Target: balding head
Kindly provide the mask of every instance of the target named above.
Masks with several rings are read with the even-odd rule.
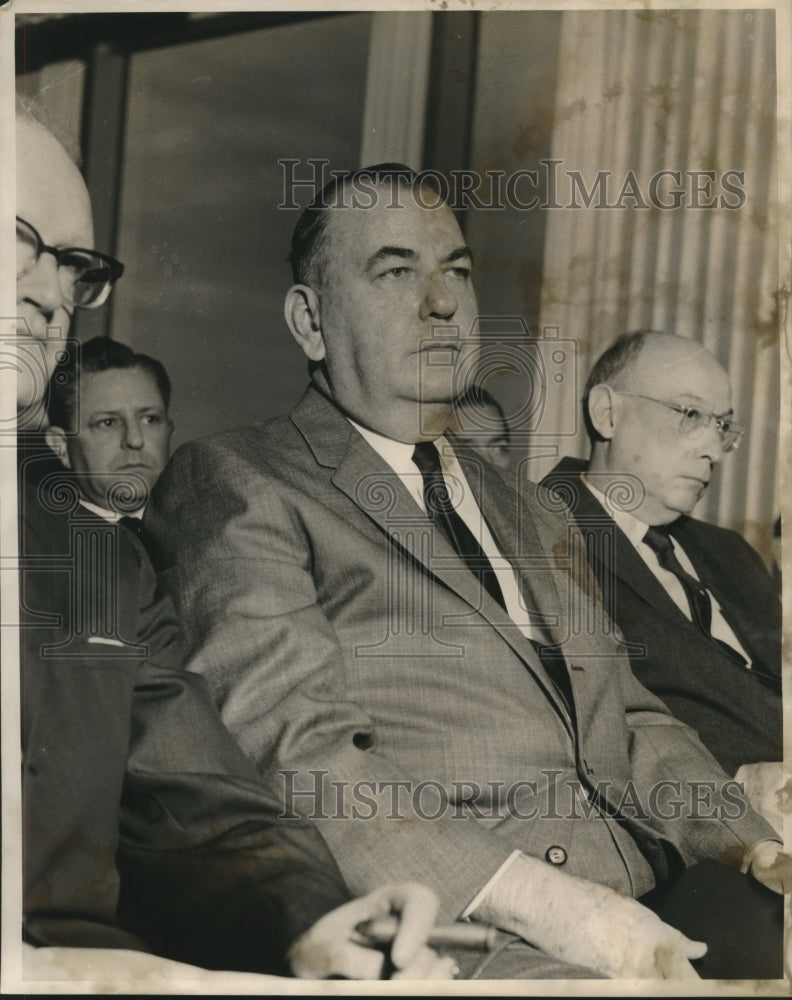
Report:
[[[17,203],[16,214],[36,230],[47,246],[93,247],[93,230],[90,201],[87,189],[78,169],[64,148],[44,126],[29,115],[18,111],[16,135]],[[50,254],[43,254],[33,267],[17,278],[17,330],[20,337],[18,391],[18,408],[33,407],[42,400],[47,383],[63,341],[68,335],[72,311],[62,292],[56,261]]]
[[[584,403],[593,444],[590,470],[599,486],[626,478],[638,492],[633,513],[647,524],[666,524],[691,511],[710,482],[713,466],[721,460],[731,438],[723,428],[731,414],[731,394],[728,376],[716,359],[698,342],[660,331],[646,331],[621,337],[595,365],[586,387]],[[710,419],[709,414],[724,420]]]

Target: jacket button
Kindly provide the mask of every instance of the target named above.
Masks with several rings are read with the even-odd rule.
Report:
[[[568,856],[566,851],[561,846],[552,846],[547,849],[545,856],[546,861],[554,865],[559,866],[564,865]]]
[[[362,750],[369,750],[375,745],[375,738],[372,733],[358,732],[353,735],[353,743],[356,748]]]

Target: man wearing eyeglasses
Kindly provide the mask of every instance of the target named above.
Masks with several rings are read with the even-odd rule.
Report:
[[[694,729],[729,774],[739,773],[752,800],[780,786],[782,747],[780,657],[780,604],[771,579],[757,553],[737,534],[688,516],[707,488],[715,466],[737,447],[744,429],[733,421],[729,377],[714,357],[696,341],[657,331],[638,331],[621,336],[596,362],[585,387],[582,405],[592,446],[588,464],[565,458],[543,482],[566,497],[586,535],[589,562],[598,576],[608,610],[621,632],[637,678],[664,701],[675,715]],[[778,824],[781,816],[766,814]]]
[[[43,477],[34,489],[25,481],[20,510],[20,638],[24,859],[23,890],[24,982],[77,979],[112,983],[117,976],[146,992],[169,992],[172,985],[270,988],[258,978],[208,971],[222,969],[325,977],[377,978],[386,966],[386,954],[367,947],[355,929],[360,921],[400,913],[390,953],[394,978],[450,978],[453,961],[424,946],[438,907],[431,891],[417,884],[384,885],[351,903],[340,875],[318,833],[305,824],[280,822],[280,803],[266,794],[253,767],[224,728],[201,679],[182,669],[180,639],[172,606],[155,592],[154,574],[138,538],[79,505],[79,495]],[[123,267],[91,248],[93,238],[90,201],[84,182],[62,146],[23,106],[17,112],[18,409],[20,426],[42,402],[49,373],[75,345],[66,339],[74,307],[101,305]]]

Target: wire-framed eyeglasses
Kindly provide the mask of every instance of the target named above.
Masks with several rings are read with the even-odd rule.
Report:
[[[714,413],[692,405],[679,404],[638,393],[615,389],[611,387],[614,392],[654,402],[680,414],[679,430],[682,435],[694,437],[704,433],[714,421],[719,434],[723,451],[727,453],[737,449],[746,428],[725,415],[720,416]]]
[[[76,247],[55,247],[46,245],[37,230],[22,218],[16,217],[17,268],[17,278],[21,277],[32,269],[44,253],[52,254],[56,260],[59,285],[65,301],[72,306],[84,308],[96,308],[105,302],[114,284],[123,275],[124,265],[110,256],[88,249]]]

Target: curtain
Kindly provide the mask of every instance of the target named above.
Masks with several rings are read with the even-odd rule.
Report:
[[[579,378],[548,398],[547,426],[578,404],[579,390],[594,360],[621,332],[640,328],[663,329],[696,339],[711,351],[731,375],[735,418],[748,426],[739,451],[726,457],[709,493],[696,510],[697,516],[740,531],[767,557],[778,503],[779,357],[778,310],[783,304],[778,258],[776,143],[775,14],[772,10],[691,11],[568,11],[562,17],[551,163],[560,210],[548,209],[540,323],[578,341]],[[565,438],[562,450],[586,457],[589,448],[582,427],[573,442]],[[536,479],[549,468],[545,461],[529,472]]]

